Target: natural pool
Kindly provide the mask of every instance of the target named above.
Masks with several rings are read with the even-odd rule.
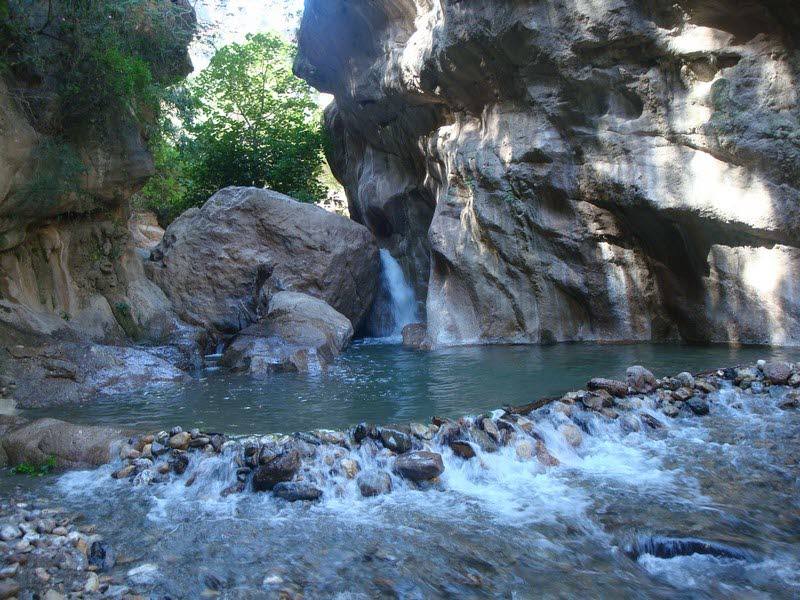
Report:
[[[237,481],[237,454],[193,455],[186,473],[165,482],[139,486],[109,476],[120,464],[24,482],[29,496],[83,515],[114,548],[120,560],[113,575],[124,583],[128,569],[149,564],[147,591],[154,598],[431,598],[797,598],[800,586],[800,411],[778,408],[787,388],[773,387],[768,394],[748,394],[727,383],[711,398],[711,414],[700,418],[685,410],[676,420],[659,413],[653,397],[644,396],[628,414],[642,426],[630,428],[630,418],[608,419],[574,405],[570,416],[548,406],[532,415],[536,433],[559,463],[556,467],[520,456],[513,444],[463,460],[434,439],[433,449],[441,453],[445,468],[438,483],[421,489],[391,472],[394,458],[373,443],[347,449],[326,446],[305,459],[301,477],[324,491],[315,503],[288,503],[268,493],[245,492],[224,497],[220,493]],[[144,393],[141,398],[111,398],[61,415],[68,419],[162,428],[177,423],[236,434],[345,426],[365,419],[378,422],[422,420],[432,414],[461,416],[579,388],[593,375],[623,376],[626,366],[642,362],[660,376],[687,369],[695,371],[792,353],[675,346],[587,346],[460,348],[422,355],[393,346],[362,343],[350,350],[330,373],[305,376],[283,375],[256,382],[213,373],[185,387]],[[737,552],[734,558],[699,553],[663,559],[648,553],[633,556],[625,550],[636,538],[697,538]],[[345,456],[361,469],[391,473],[392,493],[366,499],[338,465]],[[576,446],[561,431],[564,424],[580,427],[581,438]]]
[[[357,342],[327,372],[312,374],[279,374],[261,380],[219,372],[207,373],[185,385],[146,390],[134,395],[112,396],[84,405],[24,411],[25,416],[53,416],[72,422],[116,425],[140,429],[167,429],[176,424],[187,424],[232,435],[310,430],[316,428],[342,428],[364,421],[382,424],[429,420],[431,416],[456,417],[519,404],[585,387],[587,380],[597,376],[624,378],[627,366],[641,363],[659,376],[672,375],[684,370],[700,371],[773,357],[793,357],[791,352],[758,348],[701,347],[678,345],[613,345],[565,344],[550,346],[481,346],[448,348],[430,352],[413,351],[394,344],[371,340]]]

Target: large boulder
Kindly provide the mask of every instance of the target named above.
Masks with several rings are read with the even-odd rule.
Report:
[[[16,419],[9,423],[9,417],[2,417],[3,424],[0,428],[0,443],[7,456],[9,465],[18,465],[24,463],[35,465],[42,465],[54,458],[56,467],[65,468],[99,466],[110,461],[120,446],[128,437],[125,432],[114,428],[71,424],[66,422],[54,419],[42,419],[30,421]]]
[[[316,365],[325,366],[331,363],[353,338],[353,328],[350,321],[323,301],[305,294],[290,292],[279,292],[270,297],[268,313],[262,320],[239,333],[227,349],[220,363],[234,371],[261,374],[278,371],[306,371]]]
[[[344,315],[357,327],[364,320],[374,297],[380,270],[378,249],[372,234],[364,227],[346,218],[269,190],[231,187],[219,191],[200,208],[190,209],[169,226],[161,243],[152,252],[148,272],[165,292],[183,319],[213,331],[230,333],[237,332],[255,322],[258,304],[273,293],[284,290],[304,293],[319,298]]]

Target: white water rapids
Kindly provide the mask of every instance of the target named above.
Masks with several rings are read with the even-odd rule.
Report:
[[[352,449],[324,445],[304,461],[301,477],[324,490],[320,502],[291,504],[267,494],[245,492],[222,499],[219,493],[237,480],[233,450],[221,456],[193,455],[187,473],[166,483],[137,487],[108,477],[116,465],[62,476],[56,485],[60,500],[83,511],[123,553],[159,563],[158,591],[180,597],[197,597],[203,592],[202,573],[211,572],[226,582],[223,598],[271,597],[285,590],[315,598],[367,598],[386,595],[404,598],[473,597],[796,597],[800,592],[800,478],[797,465],[800,415],[777,408],[779,388],[770,395],[751,395],[728,386],[714,395],[710,416],[669,419],[654,409],[653,398],[642,397],[630,415],[613,421],[575,407],[569,416],[551,406],[534,413],[535,432],[561,464],[554,467],[518,455],[516,446],[532,437],[518,429],[513,443],[489,453],[472,444],[478,456],[469,461],[456,457],[446,445],[431,444],[443,456],[445,470],[438,484],[423,490],[392,473],[393,456],[376,444],[368,443]],[[748,560],[698,554],[663,559],[646,553],[631,559],[623,550],[637,534],[702,538],[743,550]],[[345,457],[358,461],[360,468],[386,471],[392,477],[392,493],[363,499],[354,479],[348,479],[340,464]],[[571,446],[558,427],[576,423],[583,433],[579,445]],[[646,414],[663,426],[653,430],[638,418]]]

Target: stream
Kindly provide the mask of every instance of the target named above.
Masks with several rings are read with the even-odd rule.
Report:
[[[672,420],[655,410],[652,397],[642,396],[631,413],[635,420],[644,415],[659,427],[630,427],[630,419],[609,420],[573,405],[570,417],[548,406],[531,416],[558,466],[520,457],[512,444],[465,461],[438,445],[446,467],[438,483],[421,489],[392,473],[392,493],[364,499],[356,483],[336,466],[343,457],[355,460],[361,469],[390,472],[391,459],[368,444],[348,450],[324,446],[304,463],[303,477],[324,489],[321,501],[290,504],[271,495],[246,491],[222,498],[220,492],[237,479],[232,452],[214,456],[193,455],[186,473],[165,483],[139,487],[109,477],[119,464],[25,482],[29,493],[82,513],[117,550],[120,573],[142,562],[158,566],[148,582],[156,597],[195,598],[207,594],[210,580],[221,598],[520,598],[539,597],[712,598],[796,598],[800,593],[800,411],[777,408],[787,389],[775,386],[766,394],[751,394],[727,384],[710,396],[712,412],[703,418],[684,413]],[[619,376],[629,364],[644,363],[660,376],[690,367],[695,371],[769,356],[765,351],[665,346],[564,346],[449,349],[428,354],[364,342],[350,350],[332,372],[318,376],[281,376],[255,383],[213,373],[179,390],[152,391],[131,408],[132,399],[108,399],[63,416],[118,424],[160,426],[193,423],[235,434],[350,425],[364,419],[380,423],[421,420],[433,414],[454,415],[474,414],[583,386],[590,375]],[[731,551],[669,556],[673,538],[702,540]],[[570,443],[559,428],[566,423],[580,425],[579,444]]]

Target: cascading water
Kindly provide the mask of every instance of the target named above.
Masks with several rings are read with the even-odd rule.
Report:
[[[413,290],[406,279],[401,266],[388,250],[380,249],[381,277],[378,295],[375,301],[369,321],[369,335],[378,338],[399,337],[404,326],[419,321],[416,298]]]
[[[87,513],[122,555],[174,558],[159,562],[160,577],[152,586],[164,594],[195,598],[204,594],[204,574],[210,572],[227,587],[225,598],[289,595],[340,598],[382,597],[386,588],[402,598],[475,597],[527,597],[532,581],[543,597],[728,597],[761,593],[766,597],[797,597],[800,587],[796,517],[798,479],[793,439],[800,415],[777,408],[786,391],[754,396],[727,385],[713,396],[710,416],[669,419],[656,410],[656,395],[629,399],[618,418],[609,418],[576,405],[555,404],[512,422],[499,411],[460,423],[472,423],[455,438],[451,427],[413,429],[412,446],[440,452],[445,471],[432,484],[414,484],[395,473],[397,459],[381,433],[366,429],[360,443],[326,430],[292,437],[276,435],[229,442],[218,456],[194,452],[185,473],[152,483],[113,479],[108,475],[121,464],[64,475],[57,484],[60,500]],[[297,480],[320,489],[323,497],[315,503],[291,504],[268,493],[253,492],[249,479],[240,493],[224,494],[239,478],[250,447],[278,443],[298,450],[303,458]],[[366,497],[359,484],[364,477],[384,482],[386,493]]]

